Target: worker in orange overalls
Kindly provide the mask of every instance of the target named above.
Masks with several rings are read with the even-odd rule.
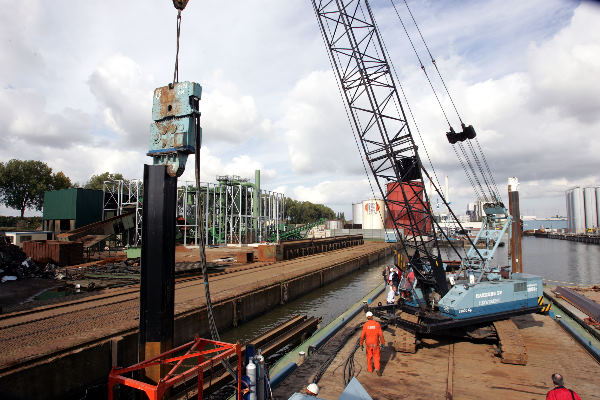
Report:
[[[364,351],[364,344],[366,341],[367,351],[367,363],[368,371],[373,372],[372,360],[374,362],[375,370],[378,376],[382,375],[380,368],[380,346],[383,347],[385,341],[381,327],[378,322],[373,320],[373,313],[370,311],[366,312],[367,322],[364,324],[360,340],[360,345]]]

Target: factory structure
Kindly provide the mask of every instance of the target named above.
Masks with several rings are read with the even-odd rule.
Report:
[[[577,186],[566,191],[566,205],[568,224],[567,228],[569,233],[584,233],[597,231],[600,225],[600,186],[593,186],[589,187]]]

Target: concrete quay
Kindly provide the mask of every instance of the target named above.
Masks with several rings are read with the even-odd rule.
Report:
[[[57,307],[42,307],[34,312],[0,315],[0,398],[79,398],[86,388],[98,385],[101,392],[110,368],[115,365],[124,366],[137,362],[139,300],[136,286],[102,291],[97,295]],[[212,277],[210,286],[214,313],[220,332],[260,315],[279,304],[283,304],[365,266],[382,261],[391,255],[392,249],[388,243],[369,242],[362,245],[270,264],[260,264],[232,273]],[[198,277],[177,281],[175,296],[175,345],[185,343],[196,334],[209,337],[204,294],[204,285]]]

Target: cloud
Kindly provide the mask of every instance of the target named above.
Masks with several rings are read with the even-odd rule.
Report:
[[[538,45],[533,44],[528,53],[529,67],[533,88],[538,93],[532,104],[534,110],[547,109],[552,109],[562,117],[575,117],[583,122],[596,122],[600,117],[600,80],[596,79],[600,74],[600,31],[594,28],[600,19],[600,9],[597,5],[584,2],[576,10],[567,28],[561,31],[550,40]]]
[[[236,175],[249,180],[253,182],[255,177],[255,170],[261,170],[261,184],[276,178],[277,174],[275,170],[267,168],[259,161],[248,155],[244,154],[227,159],[216,154],[212,151],[210,147],[205,146],[201,148],[200,160],[201,162],[200,168],[201,182],[216,182],[216,177],[224,175]],[[189,155],[185,171],[179,179],[181,181],[195,181],[195,156]]]
[[[253,96],[241,93],[234,83],[224,78],[222,71],[217,70],[213,75],[209,89],[205,89],[201,103],[203,134],[206,140],[213,142],[241,143],[251,139],[263,139],[272,131],[271,121],[261,117],[257,104]]]
[[[298,185],[293,190],[293,199],[300,201],[308,201],[319,204],[325,204],[333,206],[349,206],[356,201],[360,201],[372,197],[371,191],[367,179],[361,178],[356,179],[336,180],[331,180],[323,181],[313,186],[308,186]],[[375,197],[381,197],[376,191]]]
[[[152,96],[153,91],[152,84],[153,80],[151,76],[143,71],[141,67],[133,60],[123,55],[115,54],[105,59],[92,73],[89,78],[88,83],[90,90],[97,100],[105,123],[108,128],[116,133],[124,144],[138,148],[148,148],[149,127],[151,122]]]
[[[360,157],[352,136],[352,131],[347,121],[343,107],[342,99],[338,91],[333,72],[329,71],[313,71],[307,76],[299,80],[293,89],[286,97],[284,114],[277,126],[285,132],[291,165],[294,171],[301,174],[314,174],[325,171],[330,174],[337,173],[355,173],[361,171]]]
[[[50,148],[69,148],[74,144],[91,142],[93,138],[91,134],[92,124],[92,116],[77,109],[67,108],[58,113],[54,113],[46,111],[46,101],[44,96],[32,89],[1,88],[0,93],[0,125],[5,128],[1,140],[5,145],[3,149],[6,153],[13,146],[20,145],[31,148],[35,146],[46,146]],[[28,158],[36,158],[31,154]]]

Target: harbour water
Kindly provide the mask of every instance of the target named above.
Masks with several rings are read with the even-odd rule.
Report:
[[[384,281],[381,273],[385,264],[393,262],[391,257],[385,262],[368,266],[286,304],[280,306],[248,323],[243,324],[227,332],[222,336],[225,341],[236,341],[245,342],[263,333],[288,320],[292,315],[303,314],[322,318],[321,326],[325,326],[375,288]]]
[[[381,272],[385,263],[365,268],[284,305],[280,306],[250,322],[229,331],[224,335],[223,340],[239,340],[243,342],[259,335],[286,321],[292,315],[302,313],[323,318],[322,326],[330,322],[382,282]],[[531,237],[524,237],[522,243],[524,272],[542,276],[549,284],[563,284],[567,282],[578,285],[589,285],[600,284],[600,246],[561,240]],[[508,246],[500,247],[493,262],[496,265],[508,265]],[[444,259],[456,259],[449,249],[442,248]],[[393,262],[391,257],[387,262]]]
[[[523,261],[523,272],[542,276],[550,284],[565,284],[560,282],[567,282],[578,285],[589,285],[600,284],[600,246],[564,240],[530,237],[523,237],[522,243]],[[508,244],[503,247],[499,247],[493,265],[507,265]],[[449,249],[443,249],[443,258],[456,259]]]

